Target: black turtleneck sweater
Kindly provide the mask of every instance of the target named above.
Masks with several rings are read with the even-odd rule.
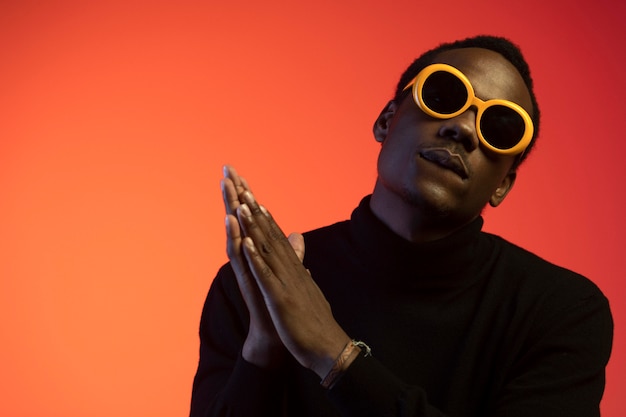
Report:
[[[350,220],[305,233],[306,254],[304,262],[329,302],[336,320],[350,336],[371,346],[373,357],[359,356],[330,391],[322,388],[318,376],[291,360],[280,370],[266,371],[246,362],[240,354],[247,332],[248,314],[229,264],[223,267],[214,281],[204,306],[200,331],[200,361],[193,388],[191,415],[196,416],[352,416],[547,417],[597,417],[604,386],[604,370],[611,350],[612,320],[607,300],[593,283],[577,274],[554,265],[494,235],[481,232],[481,217],[447,238],[423,244],[413,244],[394,234],[372,214],[367,197],[353,213]]]

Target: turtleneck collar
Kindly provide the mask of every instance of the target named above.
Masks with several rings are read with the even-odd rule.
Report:
[[[351,234],[359,251],[363,253],[369,268],[383,272],[390,276],[404,276],[409,275],[413,277],[417,274],[425,279],[447,279],[457,280],[468,276],[469,269],[482,261],[476,257],[481,253],[485,255],[484,251],[479,251],[479,238],[483,222],[480,216],[470,223],[447,237],[434,241],[422,243],[414,243],[406,240],[393,232],[383,223],[379,220],[371,210],[369,204],[371,196],[366,196],[353,212],[351,218]]]

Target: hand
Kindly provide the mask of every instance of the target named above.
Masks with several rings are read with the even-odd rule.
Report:
[[[258,205],[251,191],[246,186],[238,199],[237,217],[244,236],[242,245],[248,268],[262,294],[266,309],[282,343],[301,365],[314,371],[322,378],[326,375],[350,339],[334,319],[328,302],[303,265],[295,249],[304,248],[304,243],[301,235],[293,235],[287,239],[267,210]]]
[[[273,368],[279,366],[283,359],[286,351],[275,329],[255,280],[248,266],[242,250],[242,235],[236,215],[237,210],[241,204],[241,197],[244,191],[250,190],[245,180],[238,176],[234,168],[227,166],[224,169],[224,178],[221,185],[226,214],[227,253],[236,277],[239,288],[250,314],[250,322],[247,337],[242,348],[242,355],[245,360],[263,368]],[[301,244],[300,254],[302,259],[304,248]]]

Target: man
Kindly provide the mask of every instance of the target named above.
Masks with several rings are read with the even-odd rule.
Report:
[[[364,199],[348,220],[301,235],[284,236],[267,210],[257,203],[247,184],[232,167],[227,167],[222,185],[226,209],[227,251],[231,262],[221,269],[208,295],[201,322],[200,361],[193,389],[191,415],[196,416],[521,416],[598,416],[612,336],[612,322],[607,300],[593,283],[482,230],[481,210],[487,205],[498,206],[514,185],[517,169],[532,147],[538,130],[539,114],[527,66],[517,48],[506,39],[482,36],[440,46],[422,55],[401,78],[394,99],[387,104],[374,124],[374,136],[381,144],[376,185],[372,194]]]

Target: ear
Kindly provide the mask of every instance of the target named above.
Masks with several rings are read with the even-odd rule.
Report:
[[[499,187],[495,190],[490,199],[489,203],[492,207],[496,207],[500,205],[514,185],[516,177],[516,171],[511,169],[503,179]]]
[[[397,105],[395,101],[391,100],[387,104],[383,109],[374,124],[373,129],[374,136],[376,141],[382,143],[387,136],[389,128],[391,121],[397,110]]]

